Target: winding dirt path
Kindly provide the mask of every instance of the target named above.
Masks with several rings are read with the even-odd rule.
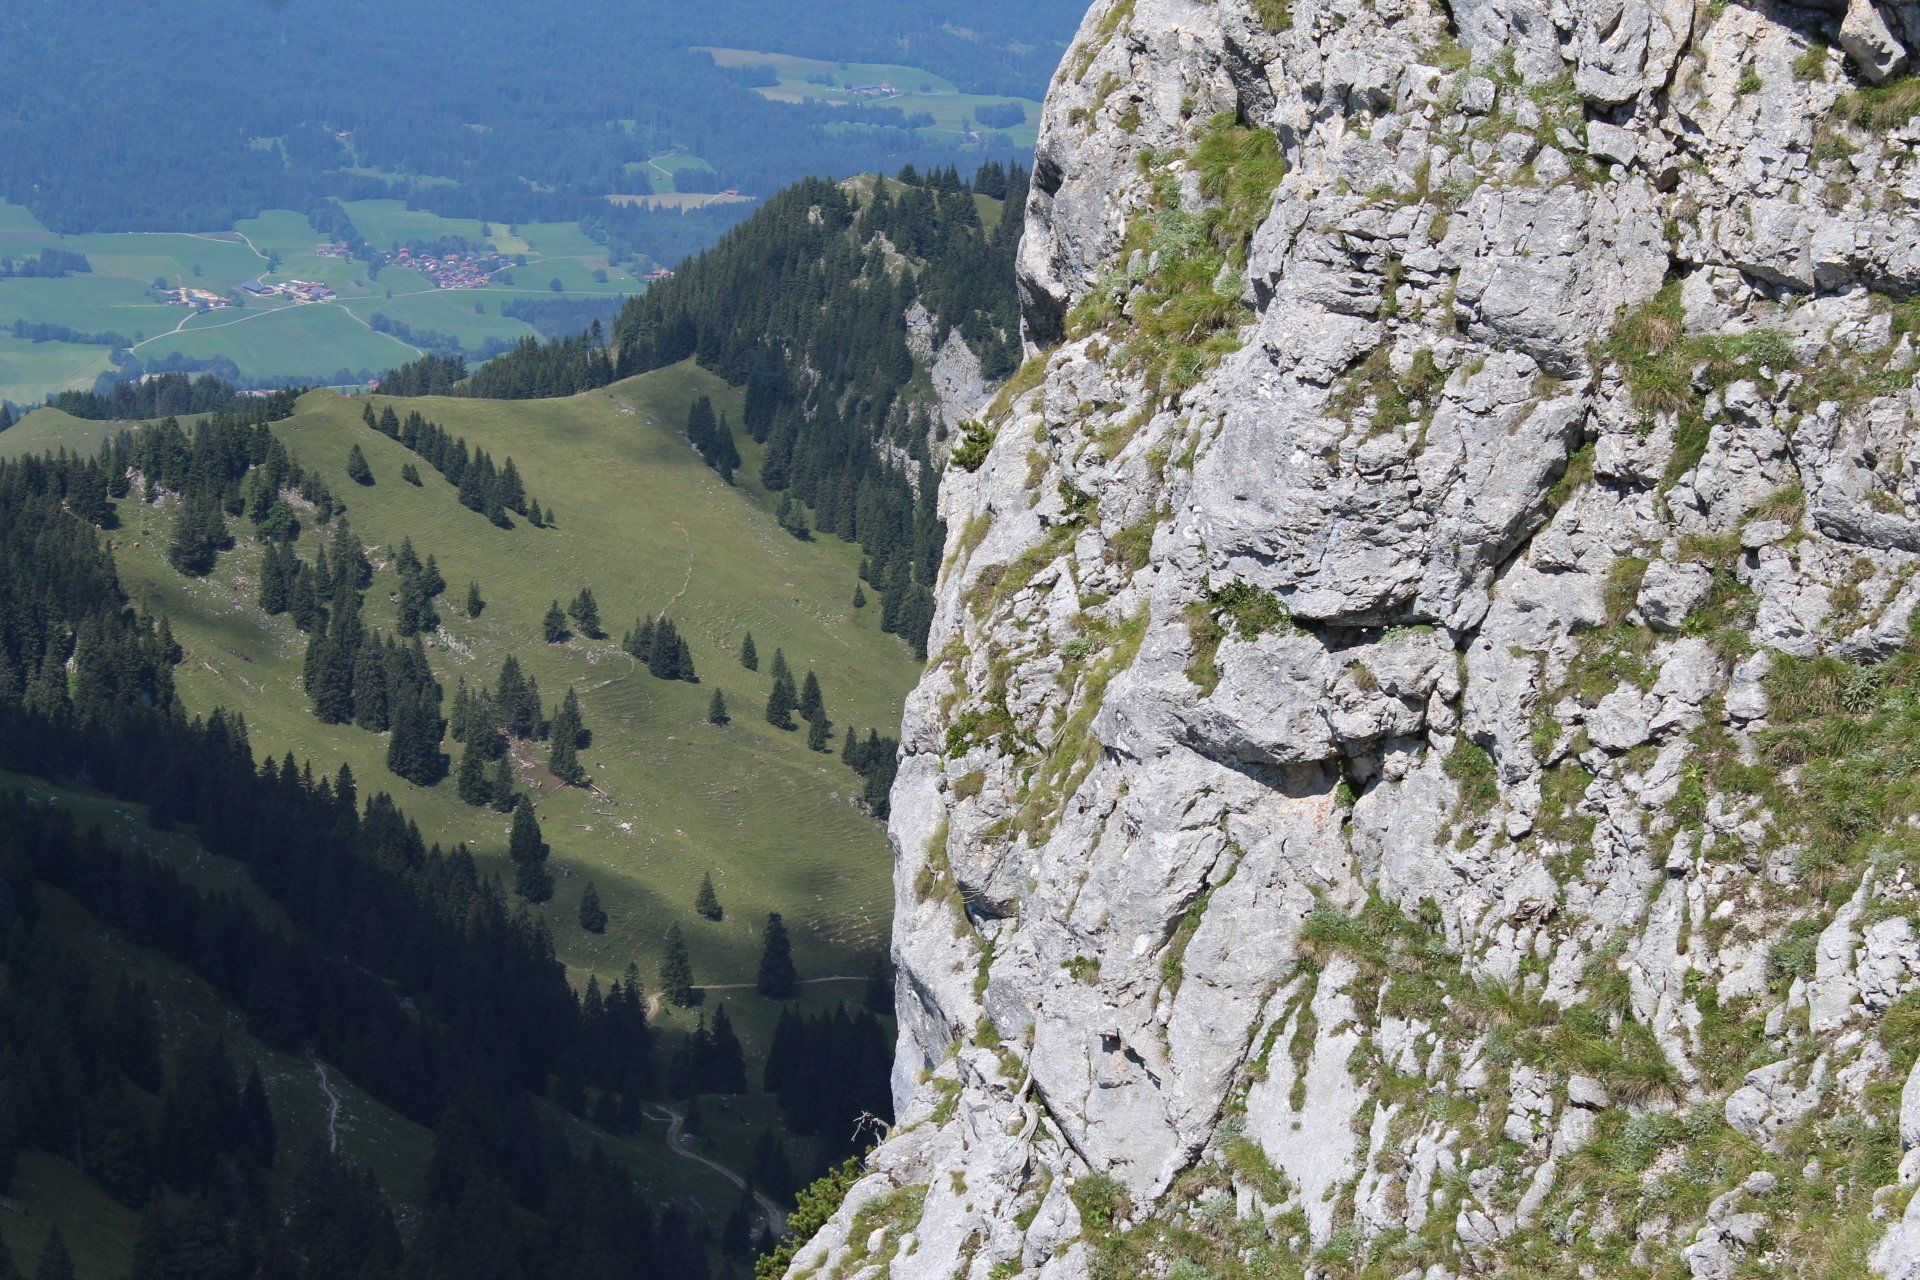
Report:
[[[659,1107],[649,1106],[646,1111],[648,1117],[668,1124],[667,1145],[675,1154],[703,1165],[724,1178],[737,1188],[750,1191],[769,1234],[776,1237],[784,1232],[785,1215],[776,1203],[758,1190],[749,1188],[746,1179],[732,1169],[693,1151],[691,1136],[684,1133],[684,1113],[662,1103]]]
[[[673,526],[682,533],[686,545],[687,565],[682,585],[669,601],[662,613],[664,615],[680,602],[689,590],[694,569],[694,555],[689,532],[681,522],[675,521]]]
[[[322,1090],[328,1100],[327,1125],[327,1134],[329,1153],[337,1152],[338,1137],[337,1132],[337,1124],[342,1105],[340,1096],[330,1083],[324,1064],[316,1058],[312,1061]]]

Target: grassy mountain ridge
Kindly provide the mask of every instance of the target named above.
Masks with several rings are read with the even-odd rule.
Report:
[[[579,788],[553,790],[538,802],[543,829],[554,850],[559,890],[549,907],[562,957],[577,971],[616,974],[635,958],[650,979],[666,922],[689,919],[699,878],[711,868],[730,918],[688,932],[697,981],[751,981],[759,921],[772,909],[790,914],[802,974],[859,973],[884,935],[884,918],[862,907],[883,900],[889,864],[880,827],[851,804],[859,780],[837,760],[762,722],[767,661],[781,647],[798,672],[816,670],[839,725],[890,727],[913,674],[912,655],[851,604],[857,561],[852,549],[825,539],[802,543],[778,528],[750,483],[731,490],[701,464],[679,435],[689,401],[700,393],[737,412],[737,391],[687,365],[566,400],[503,404],[470,400],[404,402],[498,457],[513,455],[532,493],[556,508],[557,527],[500,529],[458,504],[452,487],[425,466],[420,489],[400,479],[400,467],[420,459],[360,423],[360,402],[317,391],[275,431],[301,463],[325,476],[361,540],[379,552],[411,536],[421,556],[434,554],[451,587],[440,603],[446,633],[428,643],[442,685],[491,683],[505,655],[515,654],[552,704],[572,684],[596,738],[583,757],[600,796]],[[484,867],[504,866],[506,818],[461,804],[449,781],[429,790],[407,786],[384,770],[384,736],[316,721],[298,684],[305,639],[286,619],[268,620],[252,601],[260,550],[244,539],[205,580],[182,578],[164,559],[171,510],[124,503],[115,555],[136,604],[169,617],[188,656],[176,676],[190,708],[229,707],[245,715],[259,751],[313,758],[316,769],[351,762],[358,776],[394,786],[430,841],[471,841]],[[692,643],[701,684],[653,680],[618,648],[618,631],[664,610]],[[550,646],[540,640],[540,617],[553,598],[565,603],[584,585],[594,588],[610,637]],[[585,936],[566,918],[591,875],[613,919],[605,936]],[[393,575],[383,566],[368,597],[367,623],[390,628]],[[355,444],[368,456],[376,484],[363,488],[345,477],[346,455]],[[718,686],[735,716],[725,729],[705,724],[707,700]],[[478,581],[488,604],[477,620],[459,613],[467,581]],[[736,649],[750,630],[761,653],[762,672],[742,671]],[[823,867],[794,856],[795,835],[834,853]],[[321,534],[309,528],[297,544],[303,555]]]
[[[717,984],[698,1016],[729,1008],[756,1086],[780,1007],[750,991],[766,911],[786,914],[804,979],[797,1003],[807,1011],[858,1000],[885,923],[889,862],[880,825],[854,805],[860,779],[832,753],[816,752],[760,716],[775,648],[819,676],[838,726],[891,728],[915,664],[904,646],[851,604],[858,555],[835,541],[799,541],[773,520],[767,494],[750,480],[731,488],[701,462],[682,434],[689,407],[701,395],[736,416],[740,393],[688,364],[569,399],[514,406],[472,400],[407,402],[517,469],[556,519],[501,528],[460,503],[454,487],[407,449],[363,424],[360,401],[314,392],[271,431],[301,466],[334,491],[377,567],[363,616],[382,630],[394,624],[392,547],[407,538],[450,579],[430,659],[441,682],[490,683],[504,655],[515,654],[552,707],[568,686],[578,690],[594,740],[584,752],[591,788],[562,787],[539,767],[538,745],[519,779],[538,799],[561,890],[543,910],[558,951],[580,984],[597,972],[603,987],[635,960],[650,987],[665,925],[686,929],[698,983]],[[135,485],[99,535],[135,608],[169,618],[182,653],[173,684],[190,715],[222,708],[245,717],[256,756],[304,758],[323,774],[350,763],[368,790],[391,790],[431,843],[472,845],[484,873],[505,869],[506,818],[460,802],[449,779],[430,789],[407,785],[384,768],[386,735],[318,721],[300,685],[305,638],[286,617],[269,618],[254,599],[263,546],[249,521],[232,520],[236,542],[203,578],[177,573],[167,554],[182,499]],[[44,888],[44,927],[110,982],[122,970],[146,979],[169,1027],[169,1055],[191,1031],[226,1034],[232,1058],[261,1067],[291,1159],[274,1170],[283,1183],[339,1096],[343,1153],[374,1168],[405,1232],[416,1219],[434,1136],[358,1091],[344,1072],[255,1043],[239,1010],[168,958],[127,945],[62,891]],[[139,1221],[66,1163],[28,1149],[12,1191],[27,1218],[8,1234],[27,1260],[37,1256],[47,1226],[61,1225],[85,1277],[125,1275]],[[620,1136],[540,1104],[576,1141],[605,1149],[652,1203],[677,1206],[717,1228],[742,1195],[721,1173],[668,1148],[664,1140],[681,1102],[646,1103],[638,1131]],[[111,830],[119,844],[157,857],[206,892],[243,895],[275,928],[294,929],[239,865],[210,856],[186,833],[148,829],[135,806],[72,787],[7,777],[0,782]],[[546,644],[540,614],[585,584],[595,588],[609,632],[670,611],[700,664],[701,683],[655,680],[610,637]],[[749,1171],[761,1134],[781,1127],[772,1097],[707,1098],[698,1151]],[[45,444],[96,425],[45,411],[21,426],[23,440]],[[612,919],[603,935],[582,931],[573,910],[590,875]],[[711,870],[727,913],[718,923],[696,917],[693,891]],[[303,505],[302,557],[332,536]],[[759,673],[741,669],[737,645],[751,627],[762,655]],[[708,724],[707,701],[719,687],[734,709],[732,724]],[[487,604],[476,619],[461,610],[467,580],[480,582]],[[373,484],[357,484],[347,472],[354,451],[367,457]],[[656,1006],[656,1022],[687,1029],[696,1015]],[[803,1173],[812,1157],[788,1139],[792,1159]],[[403,465],[420,468],[419,487],[400,478]]]

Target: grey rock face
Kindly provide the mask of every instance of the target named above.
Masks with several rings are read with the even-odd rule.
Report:
[[[951,535],[924,682],[909,701],[894,799],[899,1125],[792,1274],[1082,1278],[1137,1259],[1157,1275],[1216,1265],[1179,1252],[1197,1232],[1242,1259],[1256,1237],[1286,1275],[1338,1254],[1425,1279],[1511,1272],[1562,1252],[1591,1273],[1920,1272],[1920,1223],[1860,1173],[1890,1160],[1802,1154],[1912,1137],[1885,1084],[1911,1065],[1881,1030],[1920,986],[1907,815],[1875,807],[1911,763],[1895,725],[1920,568],[1920,472],[1908,297],[1920,292],[1920,126],[1862,126],[1845,77],[1897,76],[1912,39],[1901,8],[1700,7],[1685,0],[1464,0],[1446,12],[1413,0],[1103,0],[1089,14],[1048,98],[1019,270],[1027,337],[1045,374],[998,419],[984,465],[947,475],[940,498]],[[877,1237],[875,1217],[906,1188],[916,1208]],[[1817,1230],[1789,1229],[1813,1201],[1843,1206]],[[1257,171],[1273,186],[1246,196],[1231,179]]]
[[[1701,564],[1677,564],[1666,561],[1657,561],[1647,567],[1637,602],[1638,610],[1647,625],[1657,631],[1670,633],[1680,630],[1687,617],[1706,602],[1711,592],[1713,579],[1711,569]]]

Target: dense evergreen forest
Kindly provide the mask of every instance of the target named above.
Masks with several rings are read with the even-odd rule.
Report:
[[[681,147],[713,164],[712,186],[766,192],[804,176],[943,162],[954,150],[905,128],[897,108],[811,108],[762,99],[740,74],[716,67],[696,46],[766,49],[826,59],[909,63],[953,80],[965,91],[1038,97],[1085,6],[1077,0],[979,0],[952,10],[895,0],[799,5],[752,0],[633,7],[551,6],[516,0],[480,11],[445,0],[415,0],[403,6],[348,0],[322,7],[223,0],[201,5],[189,25],[167,8],[129,2],[76,6],[53,0],[17,0],[0,16],[0,197],[24,204],[59,231],[224,228],[267,207],[310,209],[324,197],[404,196],[447,216],[523,221],[586,221],[590,229],[672,262],[735,214],[626,211],[600,198],[646,182],[625,167]]]
[[[988,163],[968,182],[950,168],[923,175],[909,169],[863,198],[842,184],[810,179],[786,190],[668,281],[629,301],[604,340],[599,328],[545,344],[529,339],[473,374],[457,391],[490,399],[565,396],[690,358],[746,390],[744,430],[768,448],[757,479],[784,497],[782,522],[799,537],[825,532],[863,547],[863,579],[879,591],[884,625],[923,652],[945,530],[937,518],[934,458],[941,429],[908,392],[916,367],[908,348],[907,315],[921,306],[935,318],[935,342],[956,331],[971,346],[988,378],[1005,378],[1019,361],[1013,270],[1029,177],[1025,169]],[[386,375],[381,388],[454,389],[447,364],[432,357]],[[690,439],[718,470],[725,452],[704,420],[690,424]],[[976,195],[998,202],[997,220],[983,221]],[[911,269],[888,270],[889,250],[912,261]]]
[[[209,374],[195,378],[183,372],[158,374],[141,382],[118,382],[100,390],[60,392],[51,402],[51,406],[78,418],[101,421],[153,419],[209,413],[238,413],[264,422],[286,418],[300,394],[299,389],[287,389],[264,396],[245,396],[229,382]]]
[[[369,566],[334,497],[287,453],[270,428],[292,398],[246,399],[184,431],[172,420],[117,438],[92,460],[63,454],[0,462],[0,769],[85,787],[146,809],[152,827],[180,830],[242,869],[292,931],[242,901],[193,886],[149,852],[118,846],[60,812],[0,790],[0,1029],[17,1052],[0,1055],[0,1196],[23,1149],[68,1161],[120,1203],[143,1209],[134,1280],[192,1277],[692,1277],[742,1265],[756,1243],[751,1214],[719,1232],[643,1201],[619,1166],[563,1130],[562,1112],[616,1134],[638,1128],[643,1100],[749,1088],[723,1007],[658,1068],[643,983],[633,966],[608,986],[571,987],[544,925],[515,905],[514,894],[537,902],[546,846],[524,797],[512,806],[513,889],[479,872],[468,848],[430,845],[393,799],[342,770],[323,777],[293,758],[256,759],[244,722],[221,711],[190,719],[176,697],[171,672],[183,656],[166,623],[130,609],[101,530],[116,527],[118,504],[162,497],[175,509],[174,568],[193,575],[223,552],[229,518],[253,520],[272,557],[289,557],[289,523],[313,518],[331,531],[315,562],[277,566],[284,607],[314,609],[311,694],[321,717],[384,718],[393,735],[389,768],[417,783],[444,769],[438,689],[417,640],[444,582],[408,542],[393,553],[412,637],[381,636],[357,623]],[[167,1051],[156,1029],[168,1012],[127,973],[92,974],[41,903],[56,889],[122,942],[172,958],[218,996],[266,1049],[323,1059],[377,1100],[434,1132],[423,1217],[403,1230],[372,1175],[329,1150],[287,1150],[252,1062],[231,1044],[201,1036]],[[796,1021],[774,1084],[791,1125],[834,1159],[855,1147],[857,1112],[886,1116],[884,1035],[869,1015]],[[495,686],[456,699],[462,738],[523,731],[570,744],[586,732],[571,694],[550,714],[509,666]],[[808,1175],[769,1130],[755,1177],[782,1197]],[[692,678],[691,658],[664,618],[649,634],[665,678]],[[457,455],[461,444],[419,420],[396,428],[427,456]],[[600,627],[590,591],[582,590],[566,614],[584,633]],[[182,396],[220,404],[218,386],[168,384],[151,401]],[[517,505],[506,462],[481,507]],[[810,1104],[794,1081],[831,1081],[836,1101]],[[799,698],[825,714],[816,683]]]

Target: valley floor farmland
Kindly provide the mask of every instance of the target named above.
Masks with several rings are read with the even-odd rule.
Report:
[[[0,204],[0,257],[27,258],[48,249],[83,255],[93,270],[53,278],[0,276],[0,399],[30,405],[64,389],[85,389],[111,367],[112,342],[28,341],[7,332],[16,322],[55,326],[94,337],[117,335],[146,364],[228,358],[248,381],[328,382],[342,374],[373,374],[418,357],[430,335],[440,335],[471,351],[536,335],[535,327],[502,311],[515,300],[618,298],[642,287],[635,274],[610,262],[607,249],[568,223],[523,224],[447,218],[386,199],[343,203],[363,239],[376,249],[456,237],[527,261],[497,275],[484,288],[442,288],[413,270],[392,264],[374,273],[364,261],[318,254],[321,238],[302,213],[273,209],[226,230],[197,233],[105,233],[64,237],[48,231],[19,206]],[[258,280],[271,284],[295,280],[321,282],[337,295],[330,301],[309,303],[245,296],[242,285]],[[162,301],[153,292],[154,283],[243,297],[246,304],[200,311]]]

